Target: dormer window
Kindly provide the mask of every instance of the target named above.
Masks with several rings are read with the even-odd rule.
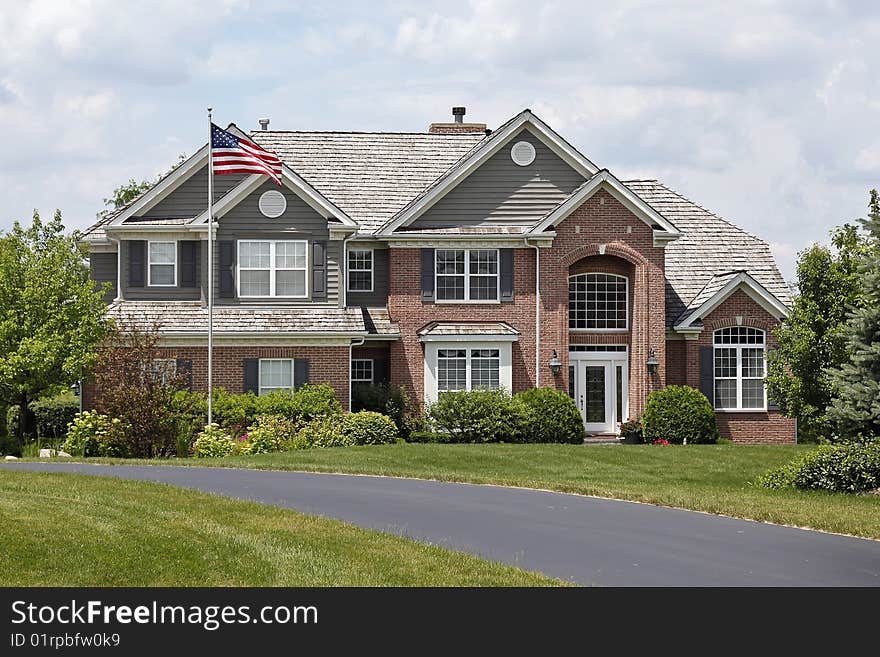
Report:
[[[173,241],[149,241],[148,246],[148,286],[176,286],[177,251],[177,243]]]

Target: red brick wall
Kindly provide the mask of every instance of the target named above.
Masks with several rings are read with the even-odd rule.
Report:
[[[244,384],[243,361],[247,358],[300,358],[309,360],[309,379],[312,384],[326,383],[332,386],[344,409],[348,409],[349,397],[349,348],[344,346],[298,347],[233,347],[221,346],[214,348],[213,361],[213,382],[215,387],[222,387],[233,393],[242,393]],[[205,392],[207,388],[207,349],[203,347],[166,347],[158,350],[158,357],[192,360],[193,390]],[[90,408],[94,407],[96,392],[93,385],[86,385],[83,407]]]
[[[772,332],[778,321],[742,290],[738,290],[702,320],[704,328],[697,340],[670,341],[668,345],[683,344],[670,354],[669,370],[684,375],[668,376],[668,383],[679,382],[699,389],[699,350],[701,346],[713,346],[713,332],[717,329],[737,325],[736,316],[741,317],[742,325],[765,330],[768,348],[776,347],[776,340]],[[721,435],[739,443],[791,443],[795,441],[795,420],[786,417],[777,411],[764,412],[716,412],[716,419]]]

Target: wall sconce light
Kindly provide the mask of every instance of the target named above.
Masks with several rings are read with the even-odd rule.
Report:
[[[553,356],[549,362],[549,366],[551,371],[554,376],[558,375],[561,369],[562,364],[558,357],[557,350],[554,349]]]
[[[649,373],[653,375],[657,373],[659,366],[659,361],[656,356],[653,347],[650,351],[649,357],[646,362],[647,369]]]

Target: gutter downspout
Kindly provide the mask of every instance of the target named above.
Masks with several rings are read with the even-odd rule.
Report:
[[[540,343],[541,339],[540,326],[540,260],[540,247],[529,243],[529,237],[524,237],[524,247],[535,249],[536,260],[535,273],[536,278],[535,287],[535,362],[536,369],[535,374],[535,388],[540,387]]]
[[[357,234],[356,230],[355,232],[342,239],[341,268],[341,279],[340,283],[342,290],[340,297],[342,302],[341,307],[346,309],[347,305],[347,287],[348,281],[347,277],[348,271],[347,267],[348,263],[347,248],[347,242]]]
[[[352,350],[354,346],[362,346],[365,342],[365,337],[360,337],[358,338],[352,338],[349,347],[349,412],[352,412],[352,403],[353,399],[351,379],[352,369]]]
[[[120,301],[124,300],[121,283],[122,283],[122,248],[121,244],[122,240],[118,238],[110,238],[110,242],[115,242],[117,246],[117,294],[114,301]]]

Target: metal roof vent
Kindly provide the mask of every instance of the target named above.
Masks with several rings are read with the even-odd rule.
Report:
[[[466,107],[453,107],[452,112],[454,119],[454,123],[463,123],[463,118],[466,112]]]
[[[261,130],[264,131],[268,130],[269,122],[270,124],[270,119],[268,118],[262,118],[258,120],[258,121],[261,127]]]
[[[535,160],[536,154],[534,146],[529,141],[517,141],[510,150],[512,161],[519,166],[528,166]]]
[[[276,190],[270,190],[263,193],[259,199],[259,209],[262,214],[269,218],[275,218],[279,217],[285,212],[287,204],[285,196],[280,192]]]

